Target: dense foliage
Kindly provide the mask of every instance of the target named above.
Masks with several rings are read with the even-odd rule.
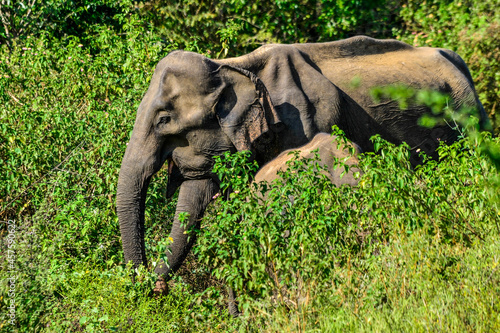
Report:
[[[500,142],[486,134],[466,129],[468,136],[450,147],[440,147],[441,163],[430,162],[414,170],[409,167],[405,147],[394,147],[376,138],[380,153],[363,156],[361,166],[364,171],[358,188],[336,188],[322,179],[310,162],[294,161],[280,183],[268,185],[268,206],[259,204],[258,189],[250,193],[244,156],[228,156],[217,163],[223,180],[226,174],[244,176],[224,180],[238,191],[228,202],[217,201],[206,216],[196,251],[172,283],[169,296],[158,299],[147,297],[155,280],[150,266],[140,271],[135,282],[129,280],[130,268],[124,266],[115,207],[116,183],[121,160],[135,117],[135,112],[157,62],[172,49],[183,48],[215,57],[235,56],[252,50],[262,43],[327,41],[361,33],[376,37],[396,37],[413,45],[443,47],[457,51],[469,65],[481,100],[498,130],[497,116],[500,99],[500,60],[498,52],[500,17],[498,0],[473,1],[319,0],[262,1],[230,0],[211,2],[193,0],[175,1],[1,0],[0,15],[0,215],[1,256],[0,331],[180,331],[205,330],[293,331],[376,330],[499,330],[500,309],[499,181]],[[150,186],[146,214],[146,242],[151,263],[158,260],[165,248],[176,201],[165,201],[166,171],[159,172]],[[231,320],[225,309],[225,282],[234,287],[245,310],[243,319]],[[15,325],[10,324],[9,310],[13,275],[15,298]],[[457,116],[456,121],[468,129],[475,127]]]
[[[225,184],[233,189],[230,200],[219,203],[212,214],[217,216],[217,223],[211,223],[208,217],[197,250],[203,263],[213,268],[213,274],[226,281],[241,294],[242,307],[265,326],[277,324],[262,312],[272,316],[275,310],[290,321],[280,324],[292,331],[314,330],[319,322],[328,330],[362,327],[378,330],[407,330],[407,323],[390,317],[406,315],[406,319],[421,329],[456,331],[498,328],[499,289],[493,286],[500,278],[496,273],[499,227],[498,207],[494,198],[498,192],[499,179],[496,168],[476,150],[479,143],[498,146],[498,141],[483,133],[476,140],[464,139],[452,145],[439,147],[440,162],[431,161],[413,170],[408,161],[408,146],[395,147],[379,138],[374,138],[378,154],[366,154],[361,157],[359,187],[354,190],[348,186],[335,187],[319,172],[314,160],[292,160],[279,179],[270,184],[248,186],[245,179],[248,169],[242,168],[246,154],[227,155],[219,159],[216,169]],[[476,296],[473,315],[466,312],[470,278],[479,286],[493,285],[486,294],[481,286],[472,291]],[[471,262],[469,255],[476,251],[490,264]],[[417,308],[421,301],[431,303],[430,313]],[[493,247],[485,253],[478,249],[489,243]],[[447,318],[436,322],[446,307]],[[403,310],[407,305],[413,307],[409,314]],[[388,282],[399,290],[388,290]],[[347,167],[339,159],[338,168]],[[354,313],[363,321],[354,320]],[[264,196],[267,204],[261,204]]]

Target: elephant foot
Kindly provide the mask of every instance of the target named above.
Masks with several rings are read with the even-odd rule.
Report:
[[[166,296],[168,293],[168,286],[166,282],[162,277],[158,277],[158,279],[156,282],[155,287],[153,290],[153,295],[156,297],[162,296]]]

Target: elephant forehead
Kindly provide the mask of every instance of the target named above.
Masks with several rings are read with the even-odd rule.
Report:
[[[168,66],[164,71],[158,83],[157,81],[157,95],[163,99],[168,100],[172,100],[177,98],[186,100],[187,99],[193,99],[208,95],[214,91],[216,87],[220,85],[220,80],[214,75],[202,70],[199,68],[191,70],[182,70]]]
[[[171,53],[160,61],[157,66],[155,72],[158,71],[162,73],[170,73],[176,76],[194,80],[194,82],[199,83],[209,82],[213,76],[211,73],[215,71],[218,67],[218,66],[207,58],[201,55],[195,53],[183,51],[177,51]]]
[[[175,68],[167,67],[164,71],[159,82],[158,81],[160,90],[163,94],[179,94],[195,92],[202,89],[206,84],[206,79],[203,79],[201,74],[198,76],[189,71],[181,71]]]

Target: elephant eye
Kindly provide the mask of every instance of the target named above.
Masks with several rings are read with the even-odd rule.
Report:
[[[171,118],[170,116],[163,116],[159,118],[159,122],[157,123],[162,124],[166,124],[170,122]]]

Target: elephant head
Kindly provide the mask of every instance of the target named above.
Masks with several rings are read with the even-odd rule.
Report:
[[[177,51],[170,54],[159,62],[155,70],[148,90],[140,103],[131,137],[126,149],[119,175],[117,194],[117,211],[122,239],[125,261],[132,261],[135,266],[146,265],[144,234],[144,214],[147,191],[152,176],[167,162],[169,174],[167,195],[171,196],[180,185],[179,196],[171,234],[173,242],[167,255],[168,265],[161,263],[155,271],[167,279],[179,267],[192,246],[194,239],[185,233],[186,229],[198,225],[206,207],[218,189],[218,181],[212,173],[213,157],[226,151],[253,150],[259,140],[268,136],[271,128],[280,122],[263,83],[253,74],[245,70],[218,64],[203,56],[191,52]],[[188,223],[181,226],[179,215],[182,211],[190,214]]]

